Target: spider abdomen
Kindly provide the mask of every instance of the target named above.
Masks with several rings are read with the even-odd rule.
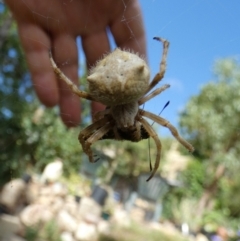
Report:
[[[132,102],[130,103],[121,105],[113,106],[111,107],[110,112],[112,116],[112,117],[115,121],[117,128],[123,129],[131,127],[135,125],[135,118],[138,112],[139,107],[137,102]]]
[[[144,95],[148,88],[149,84],[150,71],[145,61],[137,55],[129,52],[117,49],[98,62],[96,66],[91,70],[90,74],[87,78],[89,85],[89,91],[91,95],[95,99],[100,102],[108,106],[113,106],[125,104],[132,102],[137,100]]]

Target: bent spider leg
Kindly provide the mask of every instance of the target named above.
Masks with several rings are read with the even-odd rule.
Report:
[[[90,100],[95,100],[90,94],[84,91],[82,91],[66,76],[57,66],[52,56],[52,54],[50,50],[49,52],[49,56],[52,67],[56,75],[67,84],[74,94],[78,95],[79,97],[84,98]]]
[[[134,132],[133,131],[134,135],[134,139],[137,140],[141,140],[142,138],[141,128],[141,124],[137,122],[135,125]]]
[[[78,138],[81,144],[83,142],[90,137],[93,133],[95,131],[105,124],[105,123],[109,122],[110,118],[107,116],[95,122],[83,129],[80,133]]]
[[[160,162],[161,155],[161,151],[162,147],[160,139],[159,139],[157,134],[149,123],[143,118],[139,118],[138,121],[141,122],[146,131],[148,132],[149,136],[151,136],[155,142],[157,149],[156,161],[155,162],[154,167],[151,174],[147,180],[145,181],[148,181],[153,177],[157,170],[159,166]]]
[[[194,147],[180,136],[176,128],[168,121],[161,117],[147,111],[145,111],[141,109],[140,111],[140,115],[144,116],[154,121],[162,126],[166,127],[170,130],[172,134],[185,148],[189,150],[189,152],[193,152],[194,151]]]
[[[148,146],[149,152],[148,153],[150,162],[149,160],[149,163],[150,171],[152,171],[152,163],[151,159],[150,146],[150,139],[148,139]]]
[[[142,97],[138,102],[139,105],[145,104],[144,103],[158,95],[165,90],[171,86],[168,84],[167,84],[161,87],[156,89],[149,94]]]
[[[106,116],[105,117],[99,120],[88,126],[79,133],[78,139],[82,146],[83,150],[89,157],[90,162],[94,162],[92,157],[92,153],[91,150],[86,143],[88,139],[101,129],[102,126],[103,128],[106,124],[110,123],[111,125],[111,122],[109,122],[109,118],[110,117]],[[103,136],[105,134],[104,132]],[[100,136],[99,139],[101,138]]]
[[[81,142],[84,152],[88,155],[90,163],[91,162],[96,162],[100,159],[98,158],[97,160],[93,160],[93,156],[92,152],[91,147],[92,144],[100,139],[110,130],[112,126],[112,122],[109,122],[107,123],[98,129],[86,140],[82,143]],[[93,126],[95,124],[94,122]],[[81,135],[80,133],[79,137]]]
[[[163,79],[166,69],[166,62],[167,56],[169,45],[170,45],[168,41],[162,38],[158,37],[155,37],[152,39],[157,40],[163,43],[163,50],[162,59],[160,63],[160,70],[155,76],[149,85],[149,86],[146,92],[147,93],[153,88]]]
[[[85,152],[84,148],[85,146],[84,144],[85,142],[94,132],[95,131],[105,124],[105,123],[109,121],[109,118],[107,117],[105,117],[101,119],[88,126],[82,130],[79,134],[78,139],[83,148],[84,152]]]

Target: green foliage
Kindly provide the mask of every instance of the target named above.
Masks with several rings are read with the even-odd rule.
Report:
[[[43,238],[44,240],[53,241],[61,241],[60,235],[60,231],[55,221],[50,221],[52,222],[48,222],[45,226],[43,232]]]
[[[25,236],[24,238],[28,241],[49,240],[47,241],[61,241],[60,232],[59,228],[57,226],[56,222],[53,220],[52,220],[43,225],[40,224],[36,226],[31,226],[26,228]]]
[[[21,140],[24,135],[24,131],[21,127],[22,114],[27,112],[28,107],[28,103],[32,98],[32,91],[30,87],[30,79],[27,71],[26,64],[24,60],[23,53],[20,48],[16,27],[13,22],[7,10],[3,6],[0,13],[0,53],[1,51],[0,60],[0,138],[0,160],[1,164],[0,173],[0,185],[13,176],[17,174],[19,166],[19,162],[26,149],[25,144]]]
[[[229,219],[228,221],[226,213],[222,212],[219,212],[219,210],[211,210],[207,212],[203,215],[202,224],[204,224],[212,227],[213,230],[216,230],[218,226],[228,226],[232,228],[230,224],[229,226]]]
[[[187,187],[184,197],[193,196],[200,199],[205,208],[208,208],[208,213],[212,213],[216,220],[220,217],[222,218],[239,218],[240,212],[239,205],[236,200],[239,200],[239,175],[238,171],[240,166],[239,158],[240,154],[240,142],[239,140],[240,132],[240,64],[235,59],[226,59],[217,61],[214,68],[215,80],[203,86],[200,93],[190,99],[186,106],[185,111],[181,113],[180,120],[180,124],[185,135],[189,138],[196,149],[193,155],[199,159],[190,164],[184,174],[183,178],[184,182]]]
[[[58,111],[56,108],[52,109],[48,109],[41,107],[36,108],[36,104],[30,113],[34,113],[33,117],[29,119],[29,114],[23,117],[22,122],[22,127],[25,131],[26,137],[25,141],[29,145],[28,152],[31,156],[31,160],[27,159],[28,165],[34,166],[35,171],[42,171],[45,165],[57,157],[61,158],[64,162],[64,168],[65,174],[70,174],[71,172],[75,172],[79,171],[79,166],[81,162],[81,148],[77,138],[79,130],[75,129],[67,129],[61,121],[59,117]]]
[[[199,161],[198,160],[194,160],[190,162],[189,163],[187,169],[183,171],[182,176],[183,185],[187,188],[184,191],[184,196],[189,198],[191,197],[200,198],[203,193],[206,180],[205,181],[205,176],[206,174],[204,165]]]
[[[111,233],[108,235],[103,235],[105,234],[100,235],[99,239],[97,240],[102,241],[130,241],[128,240],[135,241],[143,240],[160,241],[158,240],[171,241],[176,240],[183,241],[187,241],[188,239],[180,235],[177,235],[177,233],[173,234],[166,234],[157,230],[151,229],[149,229],[145,224],[144,226],[139,224],[134,224],[127,228],[121,228],[114,227],[111,229]]]
[[[216,198],[216,207],[219,209],[223,210],[226,215],[231,215],[231,217],[239,219],[240,217],[240,207],[239,203],[240,197],[240,189],[239,182],[240,184],[240,179],[239,175],[235,175],[232,177],[224,178],[222,181],[221,179],[219,191]]]
[[[39,231],[38,228],[31,227],[27,227],[25,233],[24,238],[28,241],[37,241],[38,239],[38,235]]]
[[[181,114],[180,123],[183,130],[191,139],[196,149],[195,155],[199,155],[203,158],[218,162],[230,162],[237,161],[240,151],[240,144],[239,140],[240,128],[240,91],[239,93],[240,85],[240,65],[235,59],[227,59],[226,60],[218,61],[215,67],[215,77],[217,80],[211,82],[203,87],[199,95],[192,97],[188,103],[185,111]]]

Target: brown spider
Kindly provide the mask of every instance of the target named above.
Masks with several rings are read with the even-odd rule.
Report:
[[[179,135],[177,129],[166,120],[159,116],[139,108],[139,106],[156,96],[166,89],[171,85],[165,85],[150,92],[163,78],[166,70],[166,61],[169,44],[167,40],[155,36],[154,39],[163,42],[163,50],[162,59],[160,65],[160,70],[149,84],[150,74],[149,68],[144,60],[137,55],[117,48],[98,62],[95,67],[90,70],[90,74],[87,78],[89,86],[89,93],[79,90],[77,86],[67,77],[63,74],[54,61],[50,51],[50,60],[55,73],[61,79],[70,87],[73,92],[80,97],[93,101],[100,102],[107,106],[106,109],[95,114],[93,123],[81,131],[78,138],[82,146],[84,152],[88,155],[90,162],[95,162],[92,151],[90,147],[95,142],[102,139],[129,140],[135,142],[152,137],[156,145],[157,151],[156,160],[152,171],[151,163],[149,168],[152,172],[147,181],[151,179],[157,170],[160,162],[161,148],[161,143],[156,132],[144,117],[148,118],[159,124],[168,128],[176,139],[192,153],[194,150],[193,146],[190,144]]]

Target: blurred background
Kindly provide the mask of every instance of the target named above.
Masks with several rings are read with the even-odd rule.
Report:
[[[148,61],[152,75],[158,72],[162,48],[160,43],[151,39],[156,35],[168,39],[170,43],[166,74],[162,83],[172,85],[169,89],[146,104],[143,108],[158,115],[165,104],[170,100],[170,104],[161,115],[177,127],[180,132],[196,149],[193,154],[189,154],[171,135],[169,130],[154,124],[163,145],[161,165],[156,176],[149,182],[145,181],[149,174],[149,162],[155,160],[156,150],[153,141],[144,140],[138,143],[120,142],[109,140],[97,142],[92,149],[100,159],[96,164],[89,163],[88,158],[83,152],[77,139],[79,131],[91,123],[89,102],[81,100],[83,106],[82,121],[78,128],[67,129],[60,120],[58,108],[48,109],[41,105],[34,93],[31,80],[19,41],[15,24],[6,6],[0,1],[0,189],[0,228],[0,238],[19,237],[26,240],[104,240],[116,241],[121,240],[203,240],[239,240],[238,231],[240,227],[240,88],[240,65],[239,58],[240,28],[239,1],[196,0],[194,1],[140,0],[143,13],[147,39]],[[81,76],[81,89],[87,90],[85,59],[82,53],[79,62],[79,72]],[[122,22],[137,21],[138,15],[126,20],[123,12]],[[115,45],[112,36],[109,34],[113,49]],[[45,209],[50,211],[42,218]],[[77,42],[81,53],[80,38]],[[35,219],[31,220],[34,213]]]

